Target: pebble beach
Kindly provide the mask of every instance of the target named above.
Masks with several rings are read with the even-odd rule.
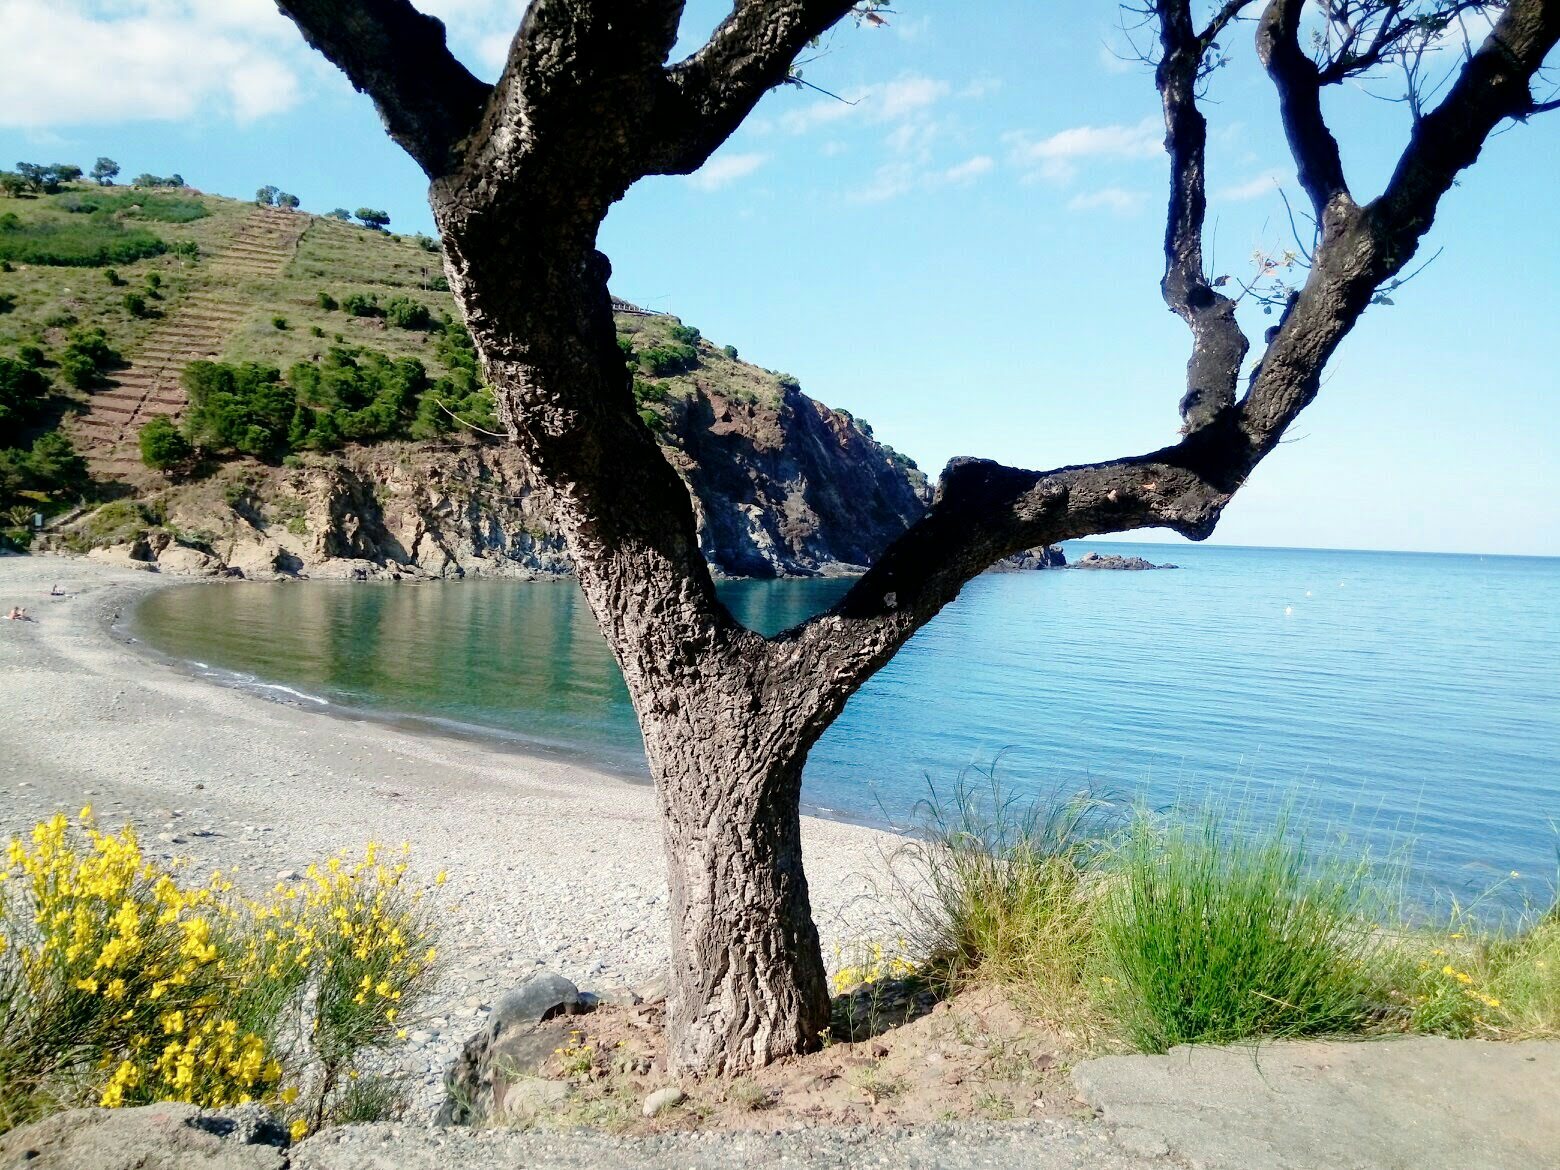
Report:
[[[262,890],[342,850],[360,851],[367,842],[410,843],[412,867],[429,881],[442,870],[443,970],[437,998],[410,1034],[401,1064],[416,1084],[419,1117],[436,1106],[443,1072],[495,999],[543,966],[592,989],[641,986],[658,978],[667,956],[666,892],[652,788],[566,760],[527,756],[471,741],[410,732],[378,722],[341,717],[210,683],[144,652],[120,625],[146,591],[163,588],[223,588],[220,583],[194,584],[88,558],[0,556],[0,613],[21,605],[35,621],[0,621],[0,833],[6,840],[52,814],[91,805],[104,829],[133,824],[149,856],[185,864],[197,876],[220,868],[245,888]],[[895,933],[888,860],[900,839],[873,829],[809,818],[803,822],[807,871],[826,956],[841,946]]]

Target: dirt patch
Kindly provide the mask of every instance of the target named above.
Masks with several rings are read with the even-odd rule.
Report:
[[[817,1052],[787,1060],[735,1080],[674,1078],[666,1074],[661,1005],[602,1006],[588,1015],[555,1018],[539,1026],[539,1040],[551,1049],[534,1079],[516,1078],[501,1125],[528,1127],[594,1127],[621,1133],[652,1133],[695,1129],[772,1130],[802,1124],[901,1126],[934,1121],[1092,1116],[1092,1111],[1078,1103],[1068,1075],[1077,1052],[1062,1035],[1028,1018],[999,991],[982,989],[927,1006],[910,1021],[885,1028],[857,1027],[858,1041],[833,1040]],[[683,1099],[649,1118],[644,1115],[645,1098],[672,1085],[683,1091]]]

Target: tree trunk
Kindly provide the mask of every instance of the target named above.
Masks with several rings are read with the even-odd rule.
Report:
[[[760,1067],[780,1057],[816,1048],[829,1020],[829,994],[817,931],[813,922],[802,858],[799,807],[802,759],[756,760],[743,744],[744,728],[735,726],[728,735],[649,746],[667,857],[671,913],[671,984],[666,1018],[672,1068],[727,1076]]]

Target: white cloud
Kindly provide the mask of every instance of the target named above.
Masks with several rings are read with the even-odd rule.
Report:
[[[1012,162],[1030,175],[1057,181],[1068,181],[1077,174],[1081,159],[1137,159],[1155,157],[1161,153],[1164,130],[1160,119],[1151,116],[1134,125],[1118,124],[1074,127],[1037,140],[1026,132],[1007,134]]]
[[[1242,183],[1236,184],[1218,189],[1213,192],[1213,198],[1224,201],[1245,201],[1273,195],[1280,189],[1281,179],[1277,171],[1269,171],[1254,177]]]
[[[1139,212],[1147,198],[1146,193],[1112,186],[1087,193],[1076,194],[1068,203],[1068,209],[1073,211],[1108,210],[1120,215],[1130,215]]]
[[[300,98],[298,73],[309,52],[295,28],[268,0],[131,0],[108,7],[81,0],[0,0],[0,25],[7,33],[0,45],[0,125],[29,129],[90,123],[185,119],[212,110],[246,122],[292,108]]]
[[[979,155],[944,169],[925,169],[904,161],[892,162],[878,168],[868,185],[849,193],[848,197],[852,202],[865,203],[883,202],[919,190],[930,190],[953,185],[969,185],[995,168],[995,160],[989,156]]]
[[[799,108],[788,110],[775,119],[781,129],[793,134],[803,134],[818,127],[855,117],[876,124],[898,122],[925,114],[936,104],[952,92],[949,82],[925,77],[908,77],[843,92],[839,98],[824,97]]]
[[[990,172],[995,166],[995,160],[987,155],[979,155],[948,168],[940,174],[942,181],[953,184],[968,183]]]
[[[726,186],[753,173],[767,161],[767,154],[753,152],[719,155],[706,162],[702,168],[686,179],[689,184],[702,191],[713,191]]]

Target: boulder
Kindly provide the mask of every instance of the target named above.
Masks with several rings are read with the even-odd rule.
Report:
[[[577,1015],[589,1010],[589,1005],[574,984],[553,972],[541,971],[498,1000],[483,1029],[471,1037],[445,1076],[446,1097],[435,1120],[441,1125],[477,1124],[485,1119],[503,1115],[510,1086],[534,1080],[557,1045],[556,1037],[538,1029],[540,1024],[559,1015]],[[535,1090],[524,1090],[533,1099]]]
[[[188,1104],[168,1103],[125,1109],[79,1109],[57,1114],[0,1136],[0,1168],[38,1170],[285,1170],[289,1140],[287,1130],[264,1108],[252,1105],[213,1113]]]

